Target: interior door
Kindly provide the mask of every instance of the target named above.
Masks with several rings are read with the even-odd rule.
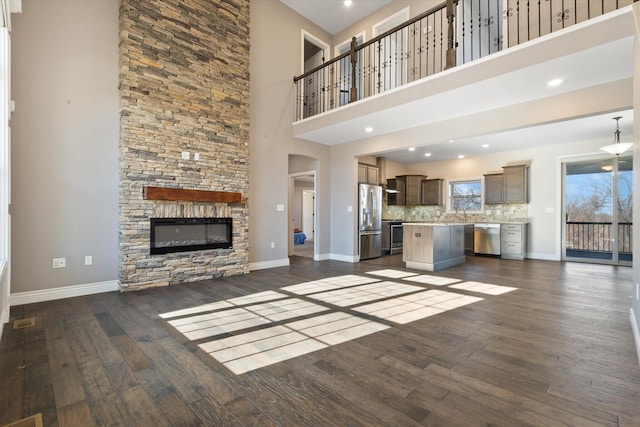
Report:
[[[632,260],[632,197],[633,193],[632,182],[632,156],[622,156],[563,163],[563,259],[599,263],[630,264]]]
[[[314,240],[314,223],[315,211],[314,207],[315,203],[315,195],[314,191],[304,190],[302,200],[302,230],[303,232],[309,240]]]

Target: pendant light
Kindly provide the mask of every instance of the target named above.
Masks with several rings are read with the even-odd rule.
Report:
[[[628,150],[633,146],[633,142],[627,142],[621,143],[620,140],[619,119],[623,117],[622,116],[612,118],[616,121],[616,129],[614,133],[614,140],[613,144],[607,145],[599,148],[601,150],[613,154],[618,155]]]

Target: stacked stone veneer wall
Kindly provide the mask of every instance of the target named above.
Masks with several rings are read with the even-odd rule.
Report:
[[[149,286],[192,281],[227,275],[248,273],[248,213],[246,196],[248,191],[249,91],[249,0],[120,0],[120,96],[121,100],[120,183],[120,281],[123,289],[139,289]],[[233,217],[233,249],[200,251],[150,256],[149,251],[150,217],[197,217]],[[144,186],[238,192],[242,194],[242,202],[237,204],[214,204],[190,202],[162,202],[144,199]],[[182,159],[182,152],[190,152],[190,160]],[[194,160],[194,153],[199,153],[200,159]]]

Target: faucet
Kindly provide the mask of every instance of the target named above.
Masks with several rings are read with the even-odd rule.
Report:
[[[466,207],[464,207],[462,208],[463,212],[463,223],[466,223]],[[457,206],[455,211],[456,215],[459,215],[459,209]]]

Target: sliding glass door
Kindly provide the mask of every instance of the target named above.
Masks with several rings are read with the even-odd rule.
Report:
[[[563,244],[564,250],[563,259],[618,264],[630,264],[632,260],[632,167],[633,163],[631,155],[618,157],[563,163]]]

